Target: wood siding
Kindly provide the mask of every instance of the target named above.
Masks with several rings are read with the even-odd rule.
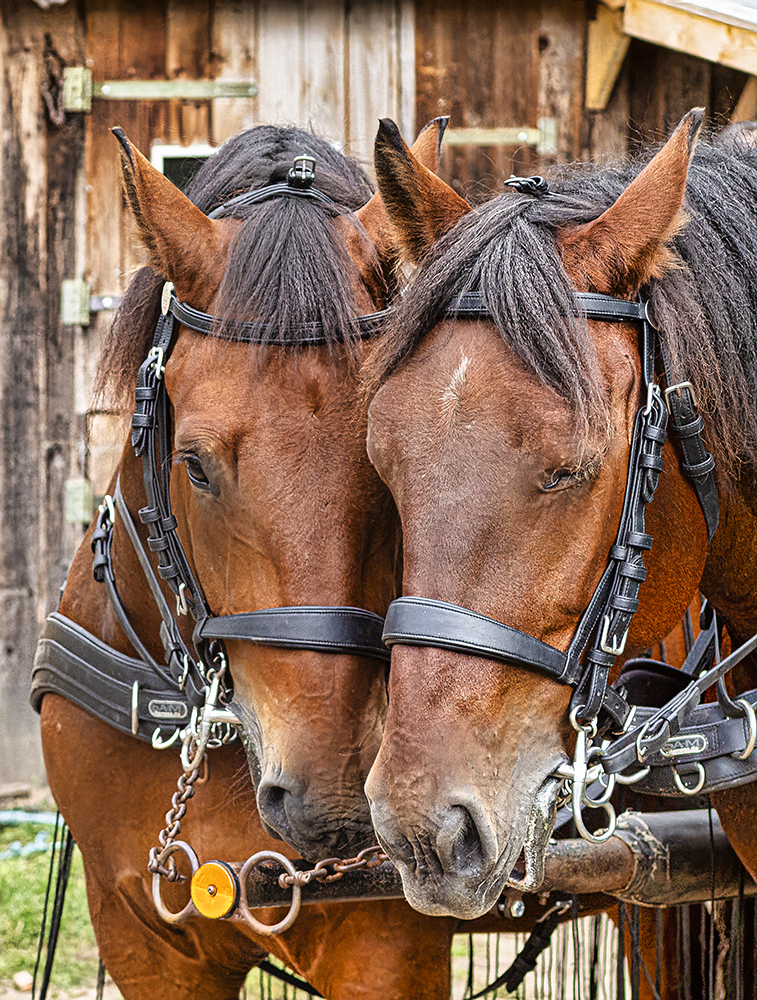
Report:
[[[439,114],[451,115],[450,128],[537,128],[540,121],[555,121],[555,151],[543,155],[530,145],[446,147],[441,174],[461,192],[476,201],[502,189],[502,180],[511,174],[537,173],[552,163],[623,156],[649,141],[660,141],[692,106],[705,105],[713,128],[727,124],[746,82],[747,74],[698,58],[633,40],[605,111],[586,112],[583,99],[588,20],[592,5],[579,0],[488,0],[416,0],[417,122],[422,123]]]

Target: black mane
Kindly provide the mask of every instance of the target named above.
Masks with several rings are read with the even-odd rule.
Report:
[[[602,390],[594,347],[585,323],[575,318],[573,291],[557,249],[554,232],[564,227],[586,223],[607,210],[655,151],[650,152],[632,163],[613,166],[581,164],[557,169],[550,179],[551,194],[541,198],[507,192],[466,215],[434,249],[398,307],[387,337],[370,358],[366,381],[369,395],[408,358],[425,334],[439,321],[449,300],[463,291],[480,290],[504,340],[547,386],[573,405],[579,426],[600,426],[606,419],[606,399]],[[757,148],[747,142],[700,143],[690,169],[686,205],[688,222],[673,242],[680,266],[647,288],[653,314],[671,356],[676,379],[692,381],[708,426],[708,444],[722,469],[731,469],[742,460],[757,461]]]
[[[299,129],[260,125],[229,140],[204,163],[187,190],[188,197],[207,214],[241,193],[284,181],[296,155],[307,153],[316,159],[316,187],[334,201],[333,205],[299,198],[279,197],[252,206],[232,208],[222,214],[245,220],[231,245],[229,263],[219,294],[218,313],[228,318],[255,318],[270,325],[270,341],[298,348],[303,323],[321,322],[328,344],[353,340],[355,308],[353,287],[357,272],[331,224],[336,215],[347,215],[367,202],[374,192],[371,183],[357,162],[344,156],[325,140]],[[98,368],[96,395],[111,397],[111,405],[128,405],[138,367],[148,352],[159,313],[161,288],[166,278],[148,266],[139,271],[128,288],[105,343]]]

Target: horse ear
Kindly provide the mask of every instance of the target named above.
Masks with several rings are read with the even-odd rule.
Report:
[[[470,210],[469,206],[435,175],[438,165],[443,136],[449,121],[449,117],[443,116],[434,119],[423,128],[410,149],[404,143],[395,124],[389,120],[381,121],[376,142],[377,157],[376,162],[379,171],[378,157],[379,139],[386,124],[393,129],[394,141],[400,145],[412,166],[422,173],[425,190],[438,185],[445,193],[449,192],[457,209],[447,228],[451,228],[460,216]],[[399,256],[415,262],[404,250],[404,241],[382,194],[381,176],[379,172],[379,190],[364,207],[356,213],[371,239],[381,260],[390,265],[395,264]]]
[[[112,132],[120,143],[124,191],[137,225],[140,239],[148,251],[151,264],[173,282],[179,299],[190,302],[197,308],[203,308],[213,297],[225,270],[228,229],[226,225],[211,220],[141,154],[131,143],[121,128],[112,128]]]
[[[604,293],[619,295],[633,293],[650,280],[659,277],[675,265],[669,242],[684,223],[686,217],[683,208],[689,165],[695,149],[703,121],[704,109],[695,108],[684,117],[669,140],[620,196],[614,204],[595,220],[575,229],[560,232],[558,240],[566,267],[573,280]]]
[[[439,128],[438,142],[435,152],[429,149],[431,137],[422,132],[411,150],[407,147],[395,123],[390,119],[381,119],[375,143],[375,162],[380,192],[395,252],[403,262],[418,264],[429,248],[461,218],[472,210],[467,202],[433,172],[438,165],[438,152],[446,121]],[[430,129],[441,120],[435,119],[426,129]]]

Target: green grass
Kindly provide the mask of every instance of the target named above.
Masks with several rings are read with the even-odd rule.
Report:
[[[50,851],[17,858],[0,860],[0,983],[11,980],[15,973],[24,970],[33,973],[41,924],[50,860]],[[94,985],[97,971],[97,950],[87,908],[83,867],[80,854],[75,849],[53,972],[53,982],[58,989],[72,990]],[[5,851],[14,840],[26,844],[32,842],[39,831],[47,831],[52,838],[52,827],[29,823],[18,826],[0,827],[0,852]]]

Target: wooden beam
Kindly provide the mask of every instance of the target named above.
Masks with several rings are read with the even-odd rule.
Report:
[[[630,43],[630,37],[623,31],[623,12],[598,5],[595,19],[589,22],[588,33],[585,98],[585,108],[590,111],[602,111],[607,106]]]
[[[628,0],[623,17],[623,29],[627,35],[753,74],[757,74],[757,23],[753,29],[744,21],[716,19],[680,6],[655,0]]]
[[[747,121],[751,121],[757,118],[757,76],[753,75],[748,78],[731,118],[732,123]]]

